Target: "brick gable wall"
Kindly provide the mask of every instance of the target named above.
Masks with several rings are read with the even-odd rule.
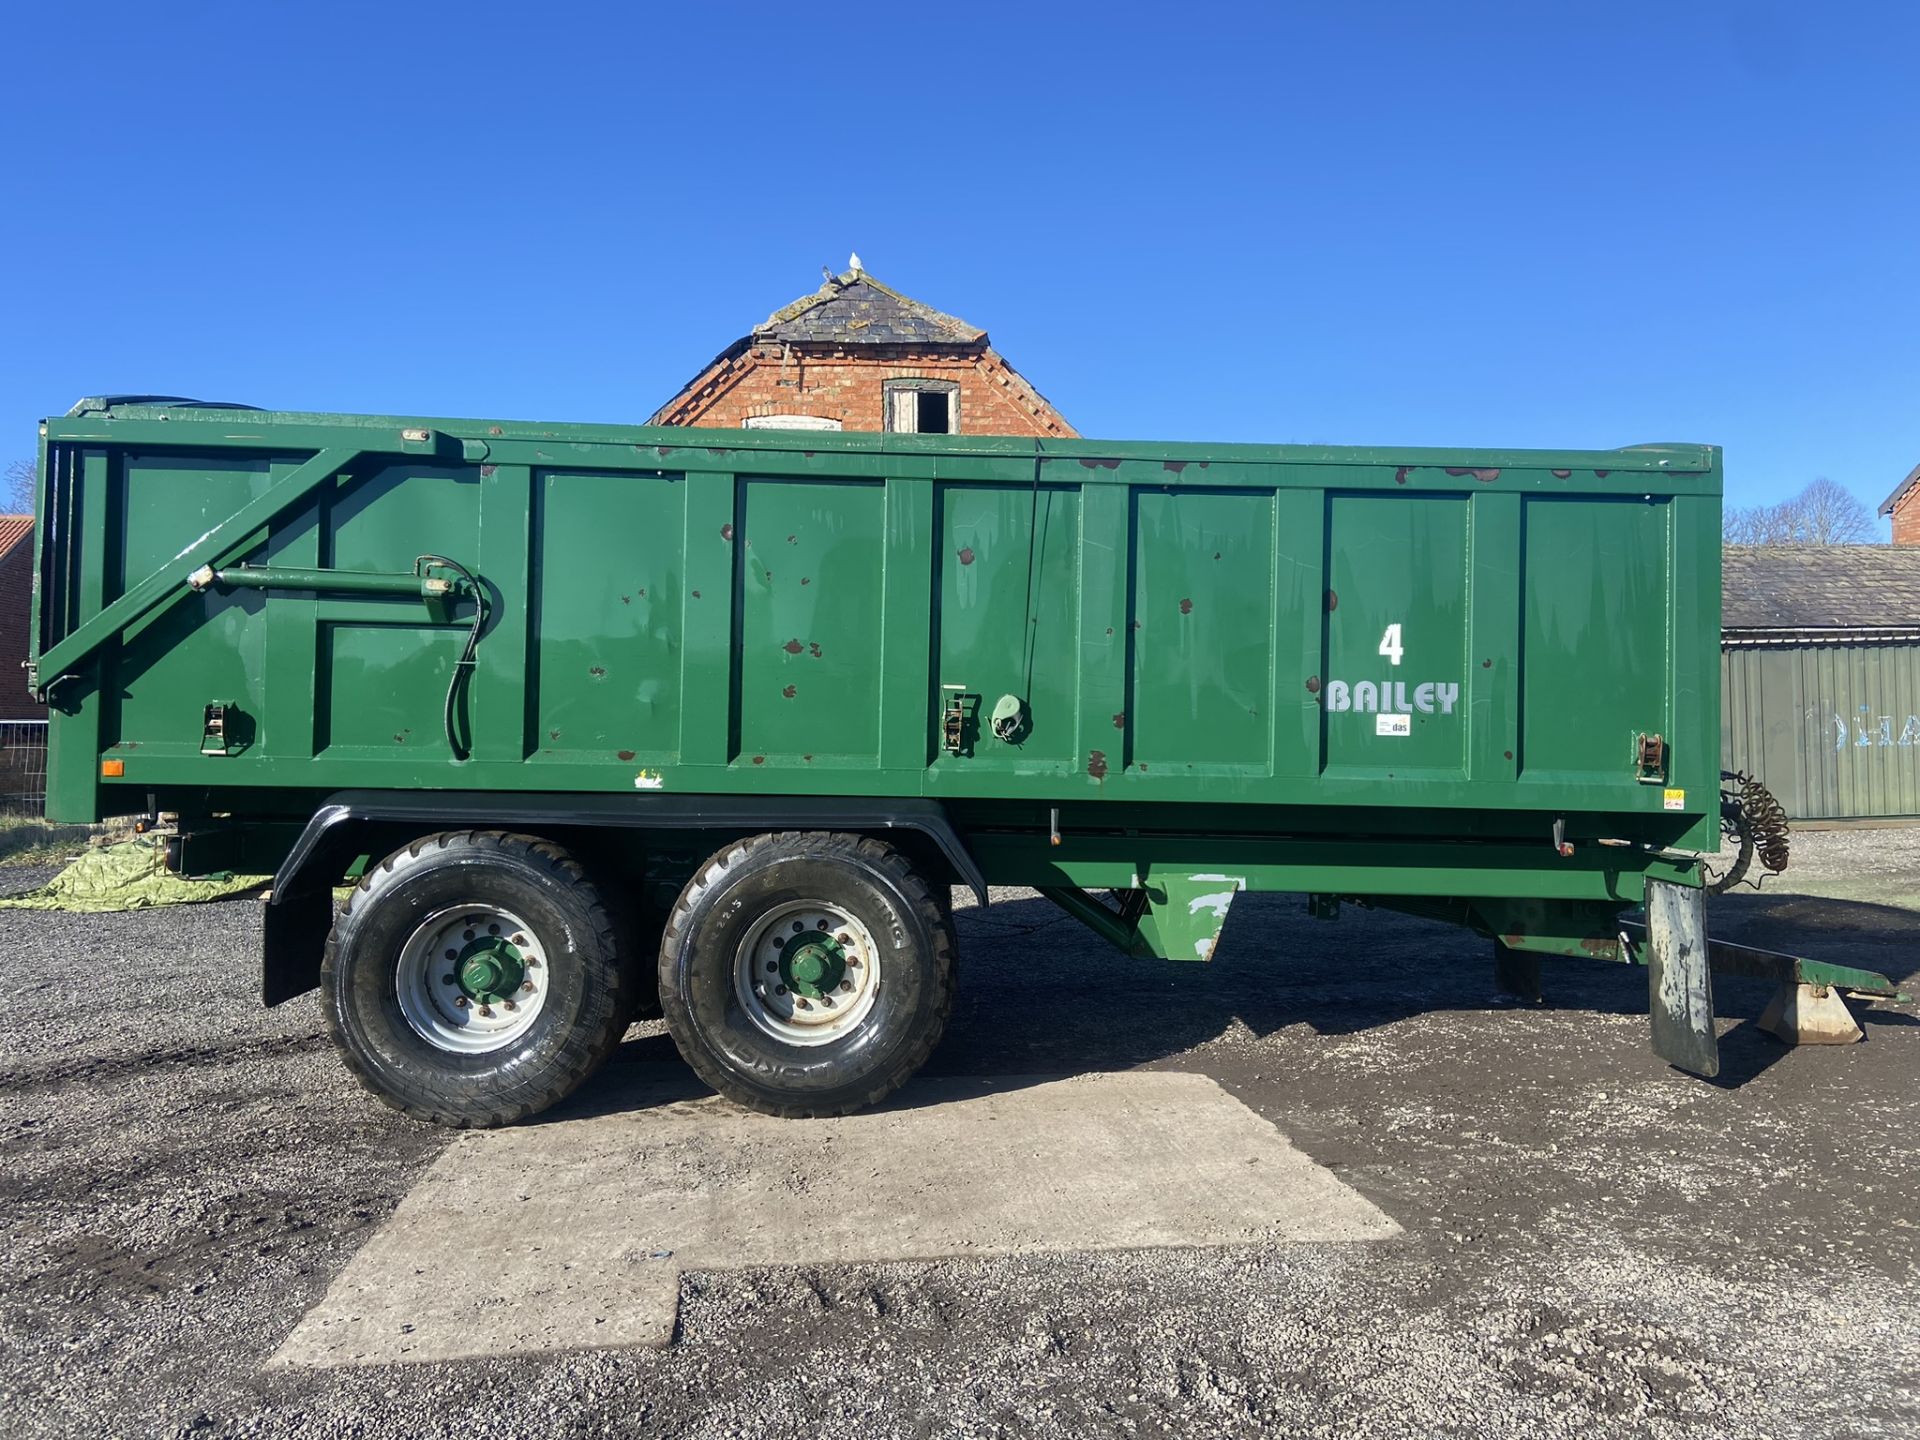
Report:
[[[962,434],[1002,434],[1071,437],[1078,433],[991,349],[924,352],[890,348],[877,352],[846,349],[781,351],[778,347],[750,346],[739,354],[717,361],[656,417],[659,423],[717,428],[740,428],[748,418],[771,415],[801,415],[837,420],[849,431],[879,431],[885,428],[884,382],[895,379],[921,379],[952,382],[958,386],[958,432]]]
[[[1892,512],[1892,541],[1895,545],[1920,546],[1920,485],[1909,490]]]

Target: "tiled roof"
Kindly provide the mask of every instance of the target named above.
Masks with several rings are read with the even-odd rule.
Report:
[[[829,278],[819,290],[777,311],[753,331],[753,340],[792,343],[851,345],[985,345],[986,332],[892,290],[858,269]]]
[[[0,515],[0,558],[4,556],[24,540],[30,539],[34,526],[34,517],[30,515]]]
[[[1805,546],[1727,546],[1723,556],[1723,629],[1730,630],[1838,628],[1856,630],[1920,628],[1920,546]]]

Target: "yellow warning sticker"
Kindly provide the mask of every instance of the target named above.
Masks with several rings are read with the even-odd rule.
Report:
[[[1668,788],[1664,790],[1664,809],[1671,811],[1683,810],[1685,806],[1686,793],[1684,789]]]

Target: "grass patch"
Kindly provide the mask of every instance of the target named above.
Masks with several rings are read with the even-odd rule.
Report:
[[[58,824],[32,817],[0,816],[0,865],[17,866],[59,863],[75,857],[98,839],[102,842],[123,837],[112,825]]]

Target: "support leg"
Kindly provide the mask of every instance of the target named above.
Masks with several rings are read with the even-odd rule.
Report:
[[[1678,1068],[1710,1079],[1718,1073],[1717,1040],[1715,1036],[1703,889],[1648,880],[1646,894],[1648,963],[1652,1042],[1655,1053]]]
[[[1759,1022],[1759,1027],[1791,1045],[1812,1044],[1846,1044],[1863,1040],[1864,1034],[1838,991],[1829,987],[1783,982],[1775,991]]]
[[[1498,992],[1530,1004],[1538,1004],[1542,1002],[1540,957],[1535,953],[1514,949],[1495,939],[1494,980]]]

